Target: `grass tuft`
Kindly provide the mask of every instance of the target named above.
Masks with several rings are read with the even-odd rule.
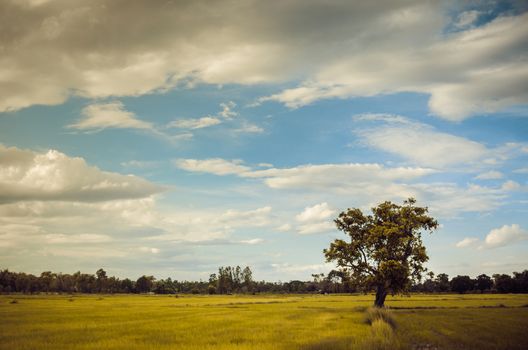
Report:
[[[369,336],[365,339],[360,349],[369,350],[391,350],[400,349],[401,345],[395,334],[393,327],[382,319],[377,319],[372,322],[371,327],[371,332]]]
[[[18,300],[16,299],[12,299],[14,300],[10,301],[10,304],[17,304],[18,302]]]
[[[365,317],[365,323],[373,325],[376,320],[381,320],[388,324],[392,329],[396,329],[396,322],[392,314],[388,309],[384,308],[371,307],[366,310]]]

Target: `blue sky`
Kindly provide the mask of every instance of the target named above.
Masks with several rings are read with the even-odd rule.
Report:
[[[113,275],[135,277],[144,274],[181,279],[205,279],[221,265],[250,265],[257,279],[277,280],[310,279],[310,274],[329,271],[333,265],[325,264],[322,250],[341,235],[331,221],[347,207],[369,208],[385,200],[400,202],[412,195],[442,224],[438,231],[425,237],[431,271],[451,274],[508,273],[527,268],[528,192],[528,15],[523,2],[377,2],[373,4],[346,2],[173,2],[60,1],[3,1],[0,6],[13,15],[1,27],[0,109],[0,266],[17,271],[94,271],[101,266]]]

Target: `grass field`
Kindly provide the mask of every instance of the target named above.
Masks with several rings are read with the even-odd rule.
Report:
[[[528,349],[528,295],[486,295],[414,295],[410,297],[389,297],[386,304],[390,309],[387,322],[375,318],[366,323],[374,297],[367,295],[350,296],[340,295],[189,296],[115,295],[34,296],[10,295],[0,296],[0,349],[300,349],[304,350],[337,349]]]

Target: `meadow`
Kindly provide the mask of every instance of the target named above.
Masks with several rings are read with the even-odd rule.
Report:
[[[0,349],[241,349],[297,349],[306,350],[341,349],[528,349],[528,295],[473,294],[469,295],[423,295],[389,297],[386,303],[388,310],[380,313],[369,308],[374,300],[372,295],[228,295],[222,296],[162,295],[0,295]]]

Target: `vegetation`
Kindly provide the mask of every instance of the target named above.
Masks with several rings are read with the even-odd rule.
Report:
[[[371,325],[365,321],[373,295],[249,295],[83,295],[0,295],[0,349],[73,349],[262,349],[314,350],[331,349],[462,349],[527,349],[528,344],[526,320],[528,316],[528,295],[472,294],[413,295],[409,297],[387,297],[386,308],[377,310]]]
[[[423,265],[428,259],[425,248],[422,243],[421,236],[421,230],[431,231],[437,228],[438,222],[427,214],[427,207],[416,207],[414,198],[409,198],[401,206],[387,201],[372,209],[372,215],[364,215],[360,209],[349,209],[341,213],[335,221],[338,229],[346,233],[350,238],[350,243],[337,238],[324,253],[328,262],[335,261],[343,274],[347,274],[351,282],[360,288],[367,290],[376,289],[376,294],[374,306],[383,308],[385,299],[388,293],[394,294],[408,291],[413,283],[421,280],[422,273],[426,270]]]
[[[170,278],[157,280],[154,276],[142,276],[134,281],[127,278],[122,280],[116,277],[108,277],[104,270],[100,269],[94,274],[89,274],[78,272],[72,274],[54,273],[49,271],[43,272],[38,276],[30,274],[13,272],[6,269],[0,271],[0,293],[23,293],[27,294],[44,293],[106,293],[110,294],[119,293],[189,294],[276,293],[320,293],[324,294],[370,292],[363,288],[356,288],[351,282],[348,276],[340,271],[331,271],[327,274],[314,274],[311,281],[268,282],[264,281],[254,281],[250,267],[242,268],[238,267],[219,267],[219,274],[211,274],[208,281],[177,281]],[[468,276],[456,276],[450,280],[448,275],[443,273],[436,276],[430,272],[428,277],[424,282],[413,284],[410,289],[412,292],[433,293],[528,293],[528,269],[521,272],[514,272],[512,276],[505,274],[494,274],[492,277],[482,274],[473,279]]]

